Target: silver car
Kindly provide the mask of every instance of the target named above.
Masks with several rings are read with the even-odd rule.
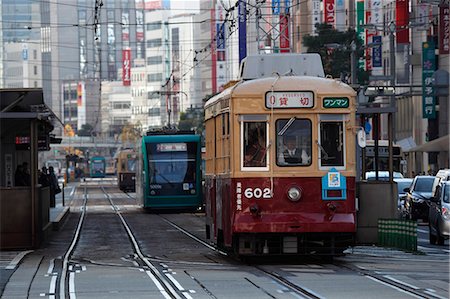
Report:
[[[430,244],[444,245],[444,240],[449,238],[450,234],[450,181],[442,181],[438,186],[435,193],[435,196],[431,198],[430,202],[429,215],[429,238]]]

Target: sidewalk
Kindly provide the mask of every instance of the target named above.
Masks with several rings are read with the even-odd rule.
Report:
[[[56,195],[55,200],[55,207],[50,209],[50,221],[52,224],[54,230],[59,230],[59,229],[66,219],[70,212],[70,208],[69,206],[73,198],[75,189],[79,182],[71,182],[66,185],[61,193]],[[63,197],[63,192],[64,194],[64,200]]]

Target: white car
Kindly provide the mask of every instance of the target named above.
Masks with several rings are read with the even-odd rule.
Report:
[[[389,171],[378,171],[378,180],[383,181],[388,181],[389,179]],[[368,181],[372,181],[376,180],[376,172],[374,171],[370,171],[365,173],[365,179]],[[399,172],[395,172],[394,170],[393,174],[393,178],[396,179],[404,178],[402,174]]]

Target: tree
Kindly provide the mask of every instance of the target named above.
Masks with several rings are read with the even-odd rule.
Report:
[[[331,25],[323,23],[323,24],[316,24],[317,32],[317,36],[306,35],[303,39],[303,44],[308,48],[307,53],[319,53],[322,59],[325,74],[330,75],[334,78],[341,78],[344,76],[349,76],[351,68],[351,60],[352,42],[354,42],[356,46],[356,54],[357,60],[364,56],[363,41],[359,38],[354,30],[350,29],[344,32],[333,29]],[[357,72],[358,84],[367,84],[368,76],[367,72],[359,68]]]
[[[204,128],[204,110],[201,108],[189,108],[184,112],[180,113],[180,120],[178,126],[179,130],[195,130],[197,134],[201,134],[203,132]]]
[[[94,128],[93,127],[92,125],[88,124],[83,124],[80,130],[78,130],[78,136],[91,136]]]

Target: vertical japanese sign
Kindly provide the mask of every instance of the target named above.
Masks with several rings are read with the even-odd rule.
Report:
[[[84,82],[78,82],[77,87],[77,128],[79,131],[82,127],[82,125],[86,124],[86,86]]]
[[[226,45],[227,27],[225,19],[225,11],[220,4],[216,4],[216,37],[215,35],[216,41],[216,87],[219,89],[216,91],[220,91],[223,89],[223,85],[227,83],[227,76],[226,59],[227,61],[226,52]]]
[[[372,47],[372,59],[371,63],[372,69],[372,75],[382,75],[383,73],[381,52],[382,48],[381,43],[381,36],[379,30],[381,29],[377,28],[373,32],[372,39],[367,41],[367,43],[373,42],[373,44],[377,43],[381,44],[380,45]],[[371,23],[377,25],[375,26],[380,26],[383,22],[382,1],[380,0],[370,0],[370,13]]]
[[[377,35],[372,37],[372,40],[374,44],[380,44],[378,45],[373,47],[372,50],[372,64],[373,68],[381,68],[382,66],[382,53],[381,36]]]
[[[365,33],[363,25],[364,25],[364,1],[358,1],[356,4],[356,9],[357,25],[356,29],[358,37],[363,41],[365,40]],[[360,58],[359,63],[359,68],[364,68],[364,59]]]
[[[343,31],[347,30],[346,29],[346,23],[345,2],[344,0],[336,0],[335,5],[335,26],[336,30]]]
[[[287,14],[281,14],[280,17],[280,52],[282,53],[286,53],[290,52],[289,30],[289,15]]]
[[[213,7],[210,12],[211,26],[211,44],[210,42],[211,48],[211,64],[212,62],[211,70],[211,74],[212,92],[213,94],[217,92],[217,83],[216,79],[217,75],[217,60],[216,45],[214,41],[216,37],[216,15],[215,11],[216,9],[213,5]]]
[[[239,16],[239,63],[247,56],[247,52],[246,43],[247,45],[246,19],[247,15],[246,14],[246,0],[239,0],[238,12]]]
[[[435,101],[433,84],[434,82],[433,77],[436,67],[435,47],[434,42],[424,42],[422,46],[422,94],[423,102],[423,118],[431,119],[435,119],[436,115]]]
[[[273,0],[272,3],[272,14],[275,15],[279,15],[280,13],[280,0]]]
[[[122,50],[122,72],[123,76],[122,77],[123,85],[126,86],[130,86],[131,82],[131,49],[124,49],[126,50]]]
[[[317,35],[317,28],[314,26],[318,23],[321,23],[321,12],[320,7],[321,1],[319,0],[312,0],[312,16],[311,14],[312,20],[312,31],[311,29],[312,35]]]
[[[370,0],[366,0],[365,20],[365,24],[372,24],[371,15],[371,2]],[[372,69],[372,59],[370,58],[371,54],[371,50],[368,46],[365,51],[366,56],[365,63],[365,67],[366,71],[371,71]],[[365,41],[366,47],[372,40],[372,36],[374,35],[375,31],[372,29],[366,29],[365,34]]]
[[[396,0],[396,28],[397,26],[396,35],[396,39],[397,43],[409,43],[409,26],[408,28],[409,22],[409,0]]]
[[[439,53],[442,54],[449,54],[450,44],[450,22],[449,15],[450,10],[449,5],[447,0],[446,4],[445,2],[440,5],[439,12]]]
[[[335,18],[335,0],[324,0],[324,19],[325,23],[330,24],[334,26]]]

